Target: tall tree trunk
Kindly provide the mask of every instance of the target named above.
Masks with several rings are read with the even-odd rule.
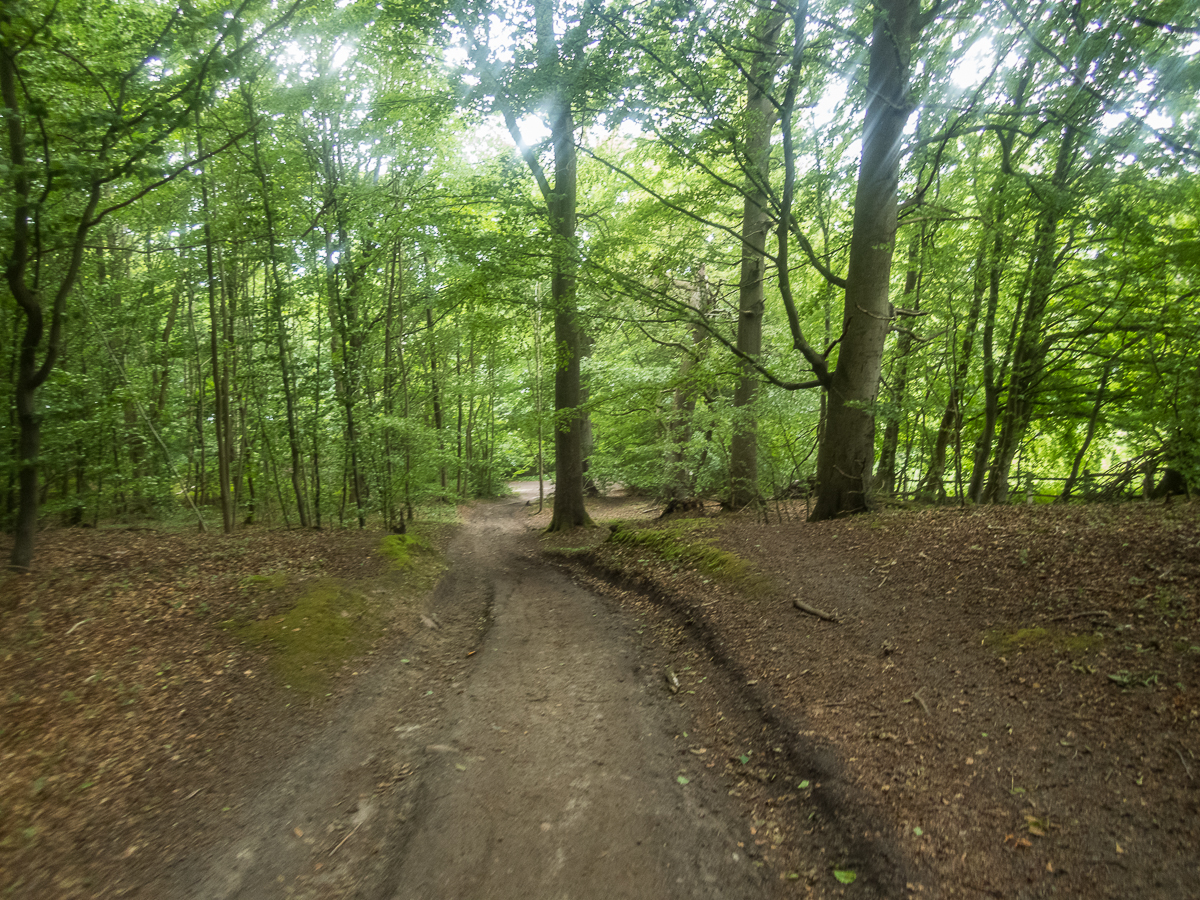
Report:
[[[15,521],[17,508],[17,475],[14,466],[7,466],[5,477],[6,482],[5,489],[3,524],[7,531],[10,522]],[[7,353],[8,370],[6,374],[6,383],[16,385],[20,339],[17,316],[13,316],[11,322],[12,328],[11,333],[5,335],[10,349]],[[11,460],[19,459],[17,438],[19,431],[15,403],[8,406],[7,432],[11,437],[7,451]]]
[[[72,235],[65,248],[65,264],[53,294],[48,321],[36,274],[31,285],[29,267],[36,237],[31,182],[27,164],[23,109],[17,90],[16,48],[9,44],[9,13],[0,10],[0,101],[4,103],[8,159],[6,193],[12,206],[4,211],[12,247],[5,264],[5,277],[24,324],[18,355],[14,399],[18,429],[16,462],[18,487],[17,513],[9,564],[15,570],[28,570],[32,563],[39,508],[39,457],[41,442],[41,413],[36,394],[55,365],[59,351],[66,300],[80,273],[86,241],[101,195],[101,182],[95,177],[84,193],[84,200]]]
[[[542,190],[550,222],[552,272],[551,295],[555,341],[555,490],[552,517],[547,530],[552,532],[592,524],[585,505],[581,378],[581,360],[586,346],[577,311],[577,168],[573,98],[568,94],[554,32],[555,9],[552,0],[534,0],[538,69],[548,85],[548,112],[553,159],[553,185],[546,184]]]
[[[311,434],[311,458],[313,493],[313,510],[314,526],[319,530],[322,526],[322,489],[323,485],[321,468],[322,458],[321,450],[323,385],[321,364],[323,343],[321,316],[316,316],[316,339],[314,356],[313,403]]]
[[[535,378],[534,388],[537,431],[537,456],[539,501],[538,510],[539,514],[544,508],[544,477],[545,473],[544,458],[542,361],[542,314],[538,284],[535,281],[535,307],[533,320],[534,336]]]
[[[881,372],[883,350],[889,322],[889,284],[897,223],[897,192],[902,134],[911,110],[908,88],[912,44],[917,32],[918,0],[880,0],[872,34],[861,160],[855,202],[841,340],[837,364],[828,389],[829,401],[826,425],[818,453],[819,494],[810,519],[817,521],[867,509],[874,461],[874,405]]]
[[[555,478],[556,484],[552,516],[548,531],[556,531],[591,524],[584,498],[583,449],[581,415],[581,359],[584,343],[576,305],[576,153],[574,143],[574,123],[569,104],[563,102],[555,116],[552,134],[555,156],[555,190],[548,202],[554,247],[551,291],[556,349],[555,360]]]
[[[771,224],[769,192],[771,141],[777,114],[771,91],[780,63],[778,42],[787,14],[781,5],[760,11],[751,36],[755,49],[747,77],[747,98],[745,108],[745,150],[747,179],[744,189],[738,295],[739,305],[736,348],[744,356],[754,360],[761,354],[766,268],[765,249]],[[727,505],[736,510],[761,501],[758,485],[758,430],[752,406],[758,390],[759,376],[748,359],[742,358],[739,364],[740,372],[733,396],[733,418],[730,448],[730,479]]]
[[[225,290],[224,278],[218,278],[211,224],[211,211],[204,164],[200,168],[201,210],[204,218],[205,264],[210,325],[209,338],[210,359],[214,397],[214,429],[218,468],[218,487],[224,534],[230,534],[235,530],[235,518],[230,479],[230,457],[231,456],[228,365],[225,359],[227,338]],[[197,148],[200,156],[205,155],[199,110],[196,115]]]
[[[927,469],[917,487],[917,493],[935,501],[943,500],[946,496],[944,481],[946,457],[950,441],[961,433],[962,421],[961,403],[970,369],[970,363],[981,310],[984,291],[981,278],[977,275],[976,284],[958,357],[954,364],[946,404],[941,418]],[[982,251],[977,259],[977,273],[983,262]]]
[[[1004,238],[998,220],[991,223],[990,251],[987,264],[988,298],[984,322],[982,354],[982,374],[984,393],[984,421],[973,450],[972,473],[966,497],[974,503],[982,502],[987,467],[999,414],[999,394],[1003,373],[998,373],[995,355],[995,331],[1000,295]]]
[[[431,400],[435,431],[438,443],[438,458],[440,486],[444,495],[447,489],[447,474],[445,462],[444,414],[442,403],[441,388],[438,374],[437,351],[434,335],[434,322],[431,307],[427,306],[425,312],[429,359]]]
[[[287,284],[281,272],[280,261],[281,254],[276,227],[271,178],[262,157],[258,130],[260,122],[256,119],[251,135],[254,169],[261,188],[264,219],[268,244],[269,277],[264,289],[268,297],[267,306],[274,335],[284,402],[290,458],[290,480],[301,527],[312,525],[304,476],[304,462],[303,439],[298,419],[295,379],[292,369],[290,341],[284,311]],[[243,89],[247,97],[252,97],[247,87]]]
[[[1096,426],[1104,403],[1108,380],[1112,369],[1111,361],[1105,361],[1093,406],[1089,419],[1085,437],[1074,459],[1072,470],[1064,485],[1060,500],[1066,502],[1070,500],[1071,494],[1077,480],[1082,463],[1085,458],[1095,434]]]
[[[154,382],[157,386],[156,400],[153,408],[152,422],[157,426],[161,423],[166,407],[168,394],[171,357],[170,346],[171,335],[175,324],[182,295],[182,291],[177,281],[172,290],[172,298],[167,320],[163,328],[161,338],[161,348],[162,356],[160,365],[154,373],[153,378]]]
[[[188,394],[193,400],[190,429],[194,438],[188,449],[189,474],[193,489],[193,502],[202,508],[206,502],[207,446],[204,427],[205,417],[205,401],[204,354],[196,325],[196,301],[193,283],[189,282],[187,286],[187,310],[188,332],[191,344],[191,352],[188,359]]]
[[[405,532],[403,513],[397,514],[396,501],[395,448],[395,390],[398,378],[403,379],[404,356],[403,351],[404,310],[402,293],[403,287],[402,254],[398,243],[393,247],[388,266],[384,329],[384,351],[382,391],[382,407],[385,418],[383,430],[383,443],[385,483],[381,498],[381,506],[386,528],[399,533]]]
[[[464,383],[462,363],[461,342],[461,330],[458,330],[455,366],[456,406],[456,431],[455,435],[456,445],[456,495],[465,496],[464,435],[464,412],[463,403],[464,399],[463,388]]]
[[[365,527],[365,513],[369,493],[358,426],[358,403],[364,379],[362,356],[364,341],[364,327],[360,311],[363,265],[353,252],[353,241],[347,221],[347,204],[342,187],[344,179],[340,148],[332,139],[337,127],[331,123],[322,136],[320,155],[325,182],[325,208],[332,208],[336,234],[337,253],[334,247],[334,234],[325,229],[325,256],[327,263],[328,311],[333,331],[335,369],[335,383],[345,419],[345,440],[349,458],[349,474],[359,527]]]
[[[693,419],[698,391],[693,372],[701,357],[702,347],[708,335],[707,329],[698,321],[691,328],[691,346],[683,349],[676,378],[676,386],[673,397],[672,412],[667,429],[668,446],[666,479],[664,499],[691,500],[695,493],[695,480],[687,465],[687,451],[693,429]],[[709,287],[705,266],[700,266],[695,281],[688,286],[691,294],[688,305],[700,319],[706,316],[716,299],[715,294]]]

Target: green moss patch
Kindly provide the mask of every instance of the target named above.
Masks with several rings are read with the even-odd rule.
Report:
[[[764,593],[767,588],[765,580],[751,570],[745,560],[730,552],[711,546],[709,539],[695,540],[694,534],[713,525],[712,520],[688,519],[664,527],[633,529],[618,525],[613,527],[608,541],[615,544],[647,549],[654,552],[662,559],[735,583],[754,594]]]
[[[427,539],[418,534],[410,532],[405,534],[394,534],[385,536],[381,541],[379,549],[382,554],[391,560],[394,567],[403,570],[411,569],[416,565],[420,555],[434,552]]]
[[[1011,631],[994,629],[984,633],[983,644],[999,655],[1003,656],[1022,650],[1045,648],[1073,654],[1089,653],[1097,649],[1105,640],[1103,635],[1092,633],[1065,633],[1052,628],[1038,627],[1029,627]]]
[[[242,584],[243,589],[253,591],[263,592],[279,590],[287,586],[289,578],[286,572],[273,572],[265,574],[250,575],[243,579]]]
[[[321,692],[331,676],[345,661],[364,651],[375,630],[375,622],[366,598],[330,579],[321,579],[307,588],[293,606],[283,614],[231,627],[243,640],[269,648],[273,668],[286,686],[307,693]]]
[[[323,694],[333,675],[348,661],[363,654],[396,618],[411,615],[411,603],[432,587],[444,567],[433,534],[424,529],[401,535],[384,535],[376,550],[390,562],[382,571],[377,559],[368,568],[374,576],[351,582],[327,577],[305,582],[301,589],[288,571],[278,571],[244,577],[241,583],[246,601],[233,607],[234,616],[222,624],[243,640],[267,651],[272,669],[283,685],[304,693]]]

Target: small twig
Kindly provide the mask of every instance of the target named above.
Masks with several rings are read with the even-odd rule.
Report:
[[[91,620],[90,616],[89,618],[85,618],[75,623],[66,633],[67,637],[77,629]]]
[[[1111,614],[1108,610],[1095,609],[1071,613],[1066,613],[1051,617],[1048,621],[1059,621],[1077,618],[1088,617],[1103,616],[1111,618]]]
[[[835,623],[840,624],[840,618],[834,615],[818,609],[798,599],[794,599],[793,602],[794,607],[801,611],[823,620]]]
[[[360,822],[330,851],[330,855],[335,854],[339,848],[361,827],[362,822]]]
[[[1183,765],[1189,781],[1193,780],[1191,772],[1181,752],[1178,748],[1173,748]]]
[[[931,715],[929,707],[926,701],[921,695],[922,687],[913,692],[911,699],[916,700],[919,704],[928,718]]]

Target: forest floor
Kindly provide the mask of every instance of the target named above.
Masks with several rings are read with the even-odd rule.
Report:
[[[600,527],[545,538],[535,530],[549,518],[518,499],[466,507],[463,526],[426,525],[411,540],[369,532],[248,531],[227,537],[138,529],[50,530],[40,536],[37,572],[0,582],[0,674],[0,898],[390,898],[887,897],[1200,897],[1200,503],[894,510],[830,523],[805,524],[803,500],[758,514],[658,516],[645,500],[617,497],[590,504]]]

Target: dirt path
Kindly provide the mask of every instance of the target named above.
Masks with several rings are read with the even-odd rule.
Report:
[[[523,499],[476,507],[450,550],[450,569],[432,598],[429,615],[440,627],[427,629],[400,657],[380,660],[346,701],[334,723],[253,797],[230,806],[229,836],[207,856],[176,866],[169,895],[179,898],[359,897],[386,900],[650,898],[751,898],[767,893],[759,872],[738,848],[722,784],[697,770],[679,707],[671,703],[660,674],[640,661],[637,636],[610,606],[537,558]]]

